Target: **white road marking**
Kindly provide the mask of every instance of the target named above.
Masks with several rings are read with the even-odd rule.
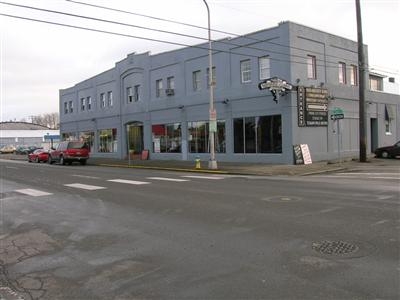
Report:
[[[113,180],[108,180],[106,181],[121,183],[136,185],[139,185],[150,184],[150,182],[137,181],[121,179],[111,179]]]
[[[383,224],[389,222],[389,220],[385,219],[380,221],[379,221],[372,224],[371,225],[371,226],[375,226]]]
[[[100,179],[100,177],[91,176],[81,175],[75,174],[70,176],[82,178],[95,179]]]
[[[189,178],[204,179],[217,180],[224,179],[224,177],[220,177],[208,176],[203,176],[189,175],[185,175],[187,176],[183,176],[181,177]]]
[[[169,178],[163,177],[147,177],[147,179],[154,180],[166,181],[177,182],[185,182],[190,180],[184,179]]]
[[[36,197],[41,196],[52,195],[52,193],[50,193],[38,190],[32,189],[18,189],[20,190],[16,190],[16,192],[31,196]]]
[[[72,184],[64,184],[64,186],[75,188],[89,190],[93,190],[106,189],[106,187],[90,185],[82,184],[78,183],[74,183]]]

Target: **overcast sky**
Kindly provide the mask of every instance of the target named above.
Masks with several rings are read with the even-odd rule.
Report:
[[[0,120],[4,121],[25,119],[30,120],[29,116],[47,113],[58,112],[59,90],[72,86],[79,82],[109,69],[132,52],[140,53],[149,51],[153,54],[178,48],[174,45],[65,27],[0,16],[1,44],[1,87]],[[211,13],[211,28],[236,34],[243,34],[276,26],[280,21],[291,21],[357,41],[355,0],[207,0]],[[400,52],[398,33],[400,26],[400,0],[361,0],[364,42],[369,48],[369,67],[380,73],[393,77],[399,82]],[[79,1],[161,18],[207,27],[207,12],[203,0],[115,0],[111,1],[93,0],[79,0]],[[82,5],[64,0],[0,0],[4,2],[116,21],[207,38],[207,31],[194,28]],[[137,28],[118,25],[7,5],[0,3],[0,13],[54,22],[170,41],[190,45],[201,43],[202,40],[142,30]],[[227,37],[227,34],[212,33],[212,39]]]

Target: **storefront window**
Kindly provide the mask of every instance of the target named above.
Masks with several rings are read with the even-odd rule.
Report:
[[[234,153],[282,153],[282,143],[281,120],[281,115],[275,115],[271,116],[264,116],[240,118],[234,119]]]
[[[181,153],[181,123],[175,123],[173,124],[160,124],[152,126],[153,146],[153,151],[156,153]]]
[[[98,131],[99,141],[98,148],[98,152],[113,153],[117,152],[117,130],[118,129],[114,128],[113,129],[109,129],[101,130]]]
[[[209,153],[209,123],[204,121],[199,121],[195,122],[188,122],[189,146],[189,153]],[[217,123],[217,131],[215,135],[215,151],[218,153],[226,153],[225,136],[225,120],[218,120]]]
[[[62,133],[62,138],[63,142],[65,140],[76,140],[77,138],[75,133],[68,132],[70,133]]]
[[[79,140],[84,141],[89,148],[89,152],[93,152],[92,151],[94,144],[94,132],[90,131],[85,131],[87,132],[80,132],[79,136]]]

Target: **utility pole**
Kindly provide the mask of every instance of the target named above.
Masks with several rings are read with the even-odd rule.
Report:
[[[365,118],[365,59],[364,54],[363,43],[362,24],[361,15],[360,0],[355,0],[356,5],[356,9],[358,45],[358,55],[359,77],[359,162],[367,162],[366,147],[366,131],[365,129],[366,125]]]
[[[214,139],[217,126],[216,111],[214,107],[214,96],[213,92],[214,86],[212,67],[213,67],[212,62],[212,50],[211,31],[210,16],[210,12],[209,7],[206,1],[207,0],[203,0],[204,4],[206,5],[208,17],[208,37],[209,49],[208,53],[209,59],[209,134],[210,152],[209,169],[218,169],[217,164],[215,153],[215,139]]]

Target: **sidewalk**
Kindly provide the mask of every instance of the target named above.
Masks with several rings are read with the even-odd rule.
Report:
[[[400,173],[400,159],[381,159],[369,157],[367,163],[361,163],[356,159],[345,159],[341,162],[335,161],[329,161],[317,162],[307,165],[292,165],[276,164],[254,163],[226,162],[218,161],[218,170],[212,170],[208,169],[208,161],[201,161],[201,168],[196,170],[194,161],[172,160],[126,160],[110,158],[103,158],[91,157],[88,161],[88,165],[94,165],[112,167],[151,169],[192,172],[219,174],[247,175],[270,176],[303,176],[333,172],[342,172],[358,170],[369,168],[389,166],[397,166]],[[2,154],[0,159],[17,160],[27,160],[26,155]]]
[[[201,168],[196,170],[194,161],[170,160],[131,160],[130,162],[126,160],[103,158],[89,158],[88,165],[94,165],[114,167],[139,168],[146,169],[154,169],[176,171],[183,171],[207,173],[222,174],[252,175],[277,176],[288,176],[292,175],[303,176],[322,173],[344,171],[355,169],[363,165],[380,164],[391,164],[392,160],[385,160],[373,158],[369,158],[367,163],[360,163],[359,161],[349,159],[342,162],[318,162],[308,165],[282,165],[270,164],[227,162],[218,162],[218,170],[212,170],[208,169],[208,161],[201,161]]]

